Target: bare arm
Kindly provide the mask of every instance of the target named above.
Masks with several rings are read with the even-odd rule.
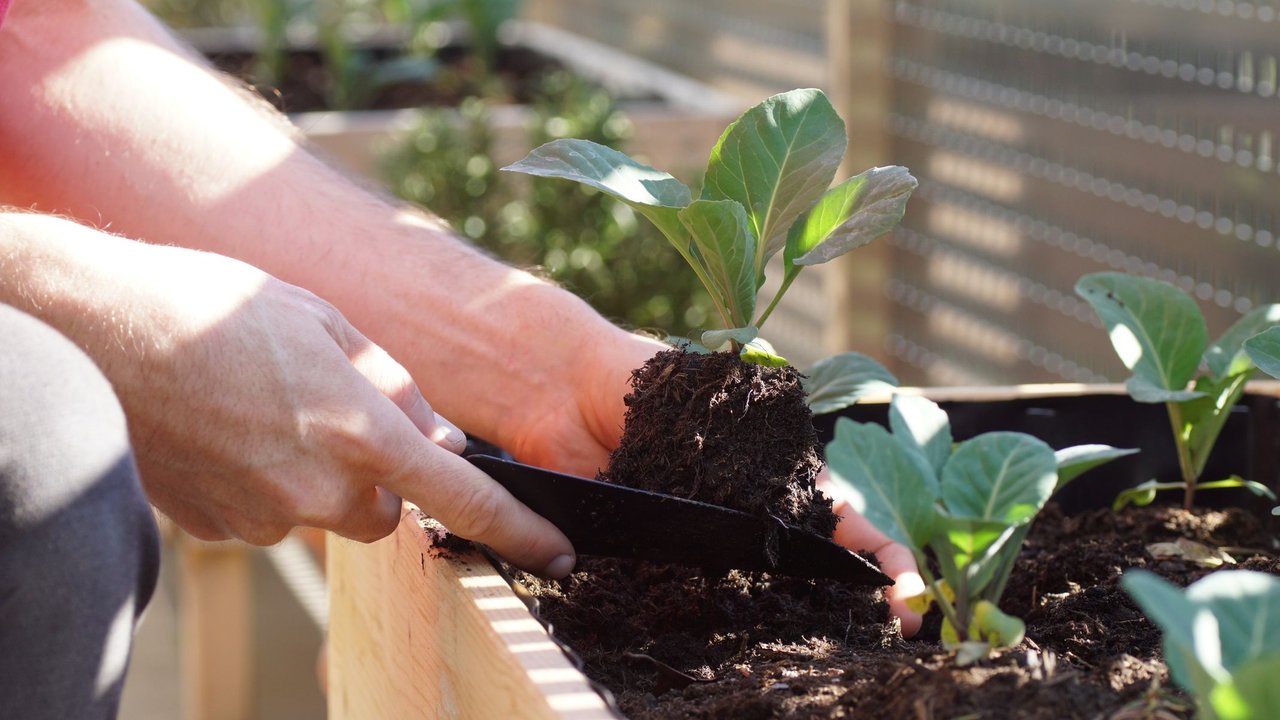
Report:
[[[208,250],[238,258],[333,302],[355,325],[404,364],[437,410],[467,430],[501,444],[526,460],[580,472],[593,471],[620,433],[625,376],[656,348],[610,325],[576,298],[529,275],[493,261],[458,240],[437,220],[398,208],[364,190],[307,153],[284,124],[194,60],[131,0],[49,0],[17,4],[0,34],[0,136],[7,158],[0,165],[0,201],[69,215],[141,240]]]

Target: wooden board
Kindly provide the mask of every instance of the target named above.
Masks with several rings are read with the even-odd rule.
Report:
[[[422,523],[428,522],[417,509],[408,506],[397,531],[382,541],[366,545],[331,536],[327,560],[330,586],[329,689],[329,718],[359,720],[426,718],[535,718],[585,720],[615,717],[597,692],[571,663],[491,564],[478,553],[444,558],[432,545]]]

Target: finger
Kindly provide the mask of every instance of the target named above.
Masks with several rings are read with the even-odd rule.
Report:
[[[352,503],[349,511],[343,518],[326,528],[346,538],[365,543],[377,541],[391,534],[396,529],[402,516],[403,504],[401,498],[394,493],[379,487],[372,487],[362,499]]]
[[[902,633],[906,637],[914,636],[921,626],[922,616],[908,606],[906,599],[924,593],[924,583],[918,572],[914,556],[909,549],[893,541],[855,510],[830,482],[828,469],[824,467],[815,481],[819,490],[833,498],[833,509],[840,518],[833,536],[835,542],[855,552],[867,551],[875,554],[883,572],[896,582],[886,592],[891,615],[901,620]]]
[[[837,543],[853,551],[874,553],[884,573],[894,580],[895,584],[886,590],[891,615],[900,619],[904,637],[911,637],[918,631],[922,621],[921,615],[909,608],[906,599],[924,592],[924,584],[918,572],[914,558],[909,549],[889,539],[864,517],[855,511],[847,502],[837,499],[835,509],[840,518],[833,537]]]
[[[420,433],[438,445],[454,453],[461,453],[466,447],[466,437],[459,428],[433,410],[407,371],[381,348],[366,338],[353,327],[347,326],[344,347],[353,366],[363,376],[383,395],[392,401],[413,423]]]
[[[385,485],[440,521],[452,532],[464,538],[485,544],[514,565],[533,573],[559,578],[568,574],[576,561],[572,547],[567,538],[552,524],[518,501],[500,485],[466,461],[431,444],[419,443],[402,470],[386,481]]]

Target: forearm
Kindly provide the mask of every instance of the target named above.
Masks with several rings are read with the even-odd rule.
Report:
[[[594,349],[620,341],[622,334],[568,294],[489,259],[456,240],[439,222],[397,208],[360,188],[303,150],[285,126],[190,58],[134,4],[118,0],[87,3],[57,0],[46,3],[18,3],[0,36],[0,140],[15,151],[0,169],[0,200],[68,214],[143,240],[210,250],[245,260],[288,282],[306,287],[336,304],[365,333],[405,363],[435,407],[467,429],[503,443],[525,408],[558,403]],[[615,391],[621,396],[623,377],[618,374]]]

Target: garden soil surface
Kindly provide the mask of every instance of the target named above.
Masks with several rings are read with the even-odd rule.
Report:
[[[1259,518],[1239,510],[1186,510],[1161,506],[1063,516],[1052,503],[1038,518],[1022,550],[1001,607],[1027,621],[1025,642],[963,669],[938,645],[939,618],[931,614],[917,637],[904,640],[896,623],[889,621],[882,592],[855,585],[739,572],[708,574],[693,568],[585,557],[568,579],[552,582],[517,573],[515,578],[538,598],[540,616],[582,660],[588,676],[612,692],[621,711],[632,720],[698,718],[1116,718],[1190,718],[1194,712],[1187,697],[1171,686],[1161,658],[1160,634],[1117,584],[1124,570],[1141,566],[1185,586],[1216,568],[1153,544],[1183,542],[1183,549],[1226,548],[1234,566],[1280,574],[1274,536]],[[830,522],[830,504],[812,490],[819,448],[807,421],[792,416],[800,377],[791,369],[771,370],[742,365],[726,355],[701,356],[666,352],[635,373],[623,441],[603,478],[702,499],[819,528]],[[784,429],[804,428],[787,448],[770,444]],[[758,488],[745,490],[743,478],[762,478]],[[736,436],[743,444],[731,447],[716,439]]]
[[[492,72],[486,73],[479,68],[473,55],[462,47],[445,47],[435,55],[442,69],[429,80],[411,79],[384,84],[368,94],[355,110],[385,110],[432,106],[455,106],[466,97],[483,96],[496,102],[527,103],[532,99],[539,78],[562,67],[558,62],[527,48],[507,47],[499,52]],[[214,53],[209,58],[217,68],[248,83],[265,99],[282,112],[299,112],[336,109],[327,104],[328,88],[331,82],[322,57],[318,51],[294,51],[290,54],[285,77],[275,84],[264,83],[255,78],[255,56],[249,52]],[[395,48],[365,49],[369,62],[383,61],[400,51]],[[360,80],[360,86],[370,86],[370,80]]]

